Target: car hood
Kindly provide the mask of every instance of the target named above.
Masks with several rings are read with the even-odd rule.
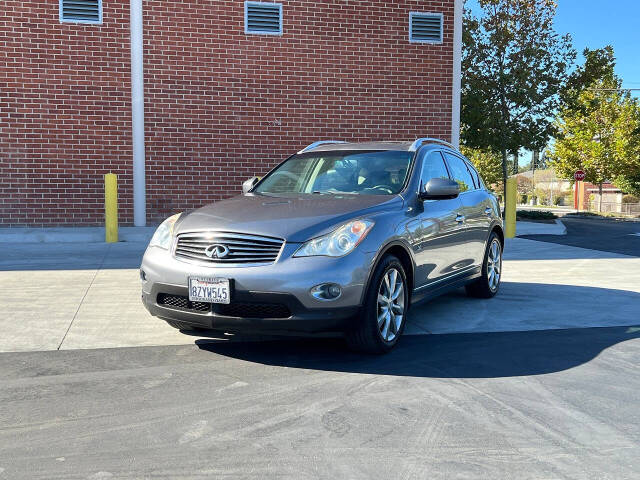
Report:
[[[311,194],[278,197],[256,194],[249,194],[235,197],[208,205],[181,216],[175,227],[175,234],[195,231],[212,230],[253,234],[283,238],[290,242],[302,242],[324,233],[353,218],[371,215],[379,211],[391,208],[401,208],[404,202],[400,196],[374,195],[335,195]]]

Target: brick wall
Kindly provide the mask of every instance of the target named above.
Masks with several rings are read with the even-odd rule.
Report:
[[[301,147],[320,138],[352,140],[407,139],[427,135],[449,139],[451,119],[453,0],[374,1],[283,1],[283,36],[244,35],[244,1],[194,0],[179,2],[144,0],[147,188],[148,221],[157,222],[172,212],[195,207],[238,193],[243,179],[262,173]],[[120,185],[120,222],[132,222],[128,8],[129,1],[105,0],[103,26],[59,24],[56,1],[32,1],[27,8],[20,2],[5,0],[0,7],[0,44],[11,53],[2,69],[3,97],[0,101],[1,144],[0,225],[99,224],[102,220],[102,173],[118,172]],[[443,45],[408,43],[408,11],[443,12],[445,29]]]
[[[57,0],[1,0],[0,5],[0,226],[84,224],[97,224],[103,220],[103,174],[111,171],[119,175],[121,217],[126,222],[132,219],[130,69],[128,0],[104,0],[104,21],[102,25],[60,24]]]
[[[582,193],[583,198],[582,199],[581,209],[586,210],[590,208],[591,199],[591,195],[593,195],[596,201],[599,197],[599,185],[587,182],[583,182]],[[608,181],[603,184],[603,202],[611,202],[611,200],[606,200],[605,198],[607,194],[616,193],[621,193],[620,189]]]

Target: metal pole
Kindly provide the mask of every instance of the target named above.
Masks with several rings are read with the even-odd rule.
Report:
[[[105,241],[108,243],[118,242],[118,217],[117,194],[117,176],[112,173],[104,174],[105,192]]]
[[[537,198],[535,194],[535,173],[536,163],[538,158],[538,154],[537,150],[534,150],[532,154],[532,180],[531,178],[532,184],[532,198],[534,198],[534,204],[537,205]]]
[[[463,0],[454,0],[454,21],[453,44],[453,75],[452,96],[451,143],[457,148],[459,148],[460,132],[460,116],[461,94],[461,72],[462,40],[463,6]]]
[[[514,238],[516,235],[516,178],[510,178],[507,180],[506,189],[505,214],[505,238]]]
[[[142,0],[130,0],[131,60],[132,117],[133,170],[134,226],[146,226],[145,149],[144,128],[144,96],[143,61],[143,33]]]

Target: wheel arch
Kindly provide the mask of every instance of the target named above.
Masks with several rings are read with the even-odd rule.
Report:
[[[404,268],[408,284],[408,289],[409,301],[411,301],[412,294],[414,283],[415,261],[409,247],[404,243],[398,240],[394,240],[386,244],[380,249],[373,262],[369,271],[366,284],[363,293],[362,300],[363,302],[370,285],[371,279],[376,268],[382,259],[389,254],[396,256],[399,260]]]
[[[497,224],[492,227],[491,232],[491,234],[495,232],[498,236],[501,243],[502,249],[504,252],[505,241],[504,232],[501,226]]]

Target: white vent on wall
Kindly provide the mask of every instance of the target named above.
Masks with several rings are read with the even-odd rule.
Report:
[[[259,34],[282,35],[282,4],[277,3],[257,2],[251,2],[247,1],[245,4],[245,34]]]
[[[425,13],[411,12],[409,18],[409,38],[410,42],[434,43],[441,43],[443,34],[443,15],[436,13]]]
[[[102,23],[102,0],[60,0],[59,6],[60,18],[60,22],[85,23]]]

